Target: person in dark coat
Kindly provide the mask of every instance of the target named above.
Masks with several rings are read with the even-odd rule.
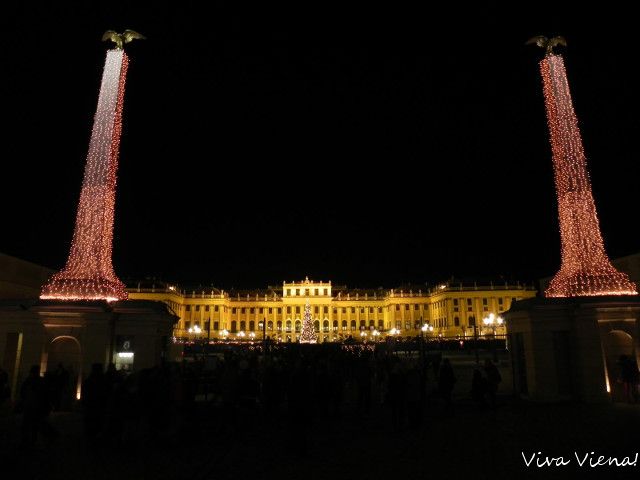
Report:
[[[438,373],[438,391],[440,395],[444,400],[447,406],[452,406],[452,391],[457,380],[454,373],[451,365],[449,359],[445,358],[440,365]]]
[[[499,384],[501,383],[502,379],[498,369],[497,368],[490,359],[486,359],[484,369],[486,377],[487,391],[491,407],[495,407],[496,403],[496,396]]]
[[[22,433],[23,435],[23,445],[28,446],[33,446],[36,442],[38,433],[42,433],[47,439],[51,440],[57,436],[57,431],[48,423],[48,417],[51,410],[50,396],[44,381],[40,374],[39,366],[35,365],[30,368],[29,374],[21,386],[20,399],[17,408],[23,415]]]
[[[89,439],[94,440],[98,437],[102,430],[108,398],[108,387],[101,363],[93,363],[90,375],[84,380],[81,391],[82,399],[82,404],[84,411],[85,433]]]

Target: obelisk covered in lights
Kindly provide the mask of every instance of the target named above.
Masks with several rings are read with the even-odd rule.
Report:
[[[70,253],[65,268],[54,275],[43,288],[40,298],[66,300],[104,300],[108,301],[123,300],[128,298],[124,285],[115,274],[112,263],[112,251],[116,179],[121,131],[125,82],[128,64],[128,58],[122,47],[123,36],[111,31],[111,36],[118,35],[120,42],[116,42],[117,48],[107,51],[97,108],[95,115]]]
[[[545,293],[546,297],[564,297],[618,295],[637,295],[637,290],[626,274],[617,271],[611,263],[605,251],[594,201],[581,136],[573,107],[563,59],[551,49],[558,44],[565,44],[561,36],[549,40],[544,37],[536,37],[529,42],[546,48],[546,55],[540,63],[552,151],[561,238],[561,267],[550,283]]]

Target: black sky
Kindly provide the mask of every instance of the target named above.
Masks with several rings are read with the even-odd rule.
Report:
[[[152,276],[224,287],[260,287],[307,276],[357,287],[432,282],[449,277],[506,278],[529,281],[555,273],[559,263],[559,243],[550,151],[537,61],[542,53],[523,43],[535,34],[564,34],[570,45],[565,51],[570,84],[583,135],[607,252],[614,258],[640,250],[636,231],[638,105],[637,42],[634,16],[622,5],[609,2],[595,10],[582,6],[579,14],[564,5],[504,7],[494,3],[468,8],[456,3],[430,8],[351,6],[301,2],[294,6],[229,2],[208,3],[205,10],[200,2],[145,2],[28,3],[8,15],[0,85],[3,93],[3,185],[0,196],[4,219],[0,237],[0,251],[59,269],[68,252],[106,47],[99,39],[106,29],[134,28],[149,38],[127,49],[131,59],[125,101],[115,226],[114,263],[120,278]]]

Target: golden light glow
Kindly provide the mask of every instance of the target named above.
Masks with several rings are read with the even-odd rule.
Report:
[[[109,50],[107,54],[89,148],[73,237],[69,256],[65,268],[52,276],[43,288],[40,298],[45,299],[76,300],[105,300],[110,302],[129,298],[124,285],[115,274],[112,263],[112,249],[116,180],[120,139],[122,127],[122,113],[128,58],[123,50]]]
[[[551,281],[545,293],[549,297],[597,296],[608,295],[637,295],[637,290],[626,274],[617,271],[612,265],[605,251],[593,197],[580,133],[572,102],[563,59],[560,55],[549,54],[540,63],[552,151],[561,238],[561,268]]]

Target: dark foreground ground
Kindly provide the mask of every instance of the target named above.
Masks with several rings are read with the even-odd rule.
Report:
[[[546,478],[640,478],[640,464],[634,467],[578,467],[574,453],[596,452],[594,456],[635,456],[640,450],[640,405],[533,405],[502,396],[496,409],[480,409],[465,398],[458,398],[454,410],[447,410],[437,398],[426,405],[423,426],[399,431],[393,429],[389,410],[383,405],[375,403],[369,415],[358,414],[354,406],[347,405],[340,416],[320,418],[309,413],[308,422],[265,419],[258,410],[242,408],[232,415],[210,404],[199,403],[158,433],[150,433],[144,425],[129,433],[123,445],[104,439],[91,444],[83,435],[82,414],[74,412],[52,414],[51,422],[59,432],[59,437],[50,443],[40,438],[35,448],[20,447],[20,417],[5,409],[0,415],[0,477],[36,479],[230,479],[242,478],[309,479]],[[521,451],[529,456],[538,450],[549,456],[563,456],[572,463],[565,467],[525,468]]]

